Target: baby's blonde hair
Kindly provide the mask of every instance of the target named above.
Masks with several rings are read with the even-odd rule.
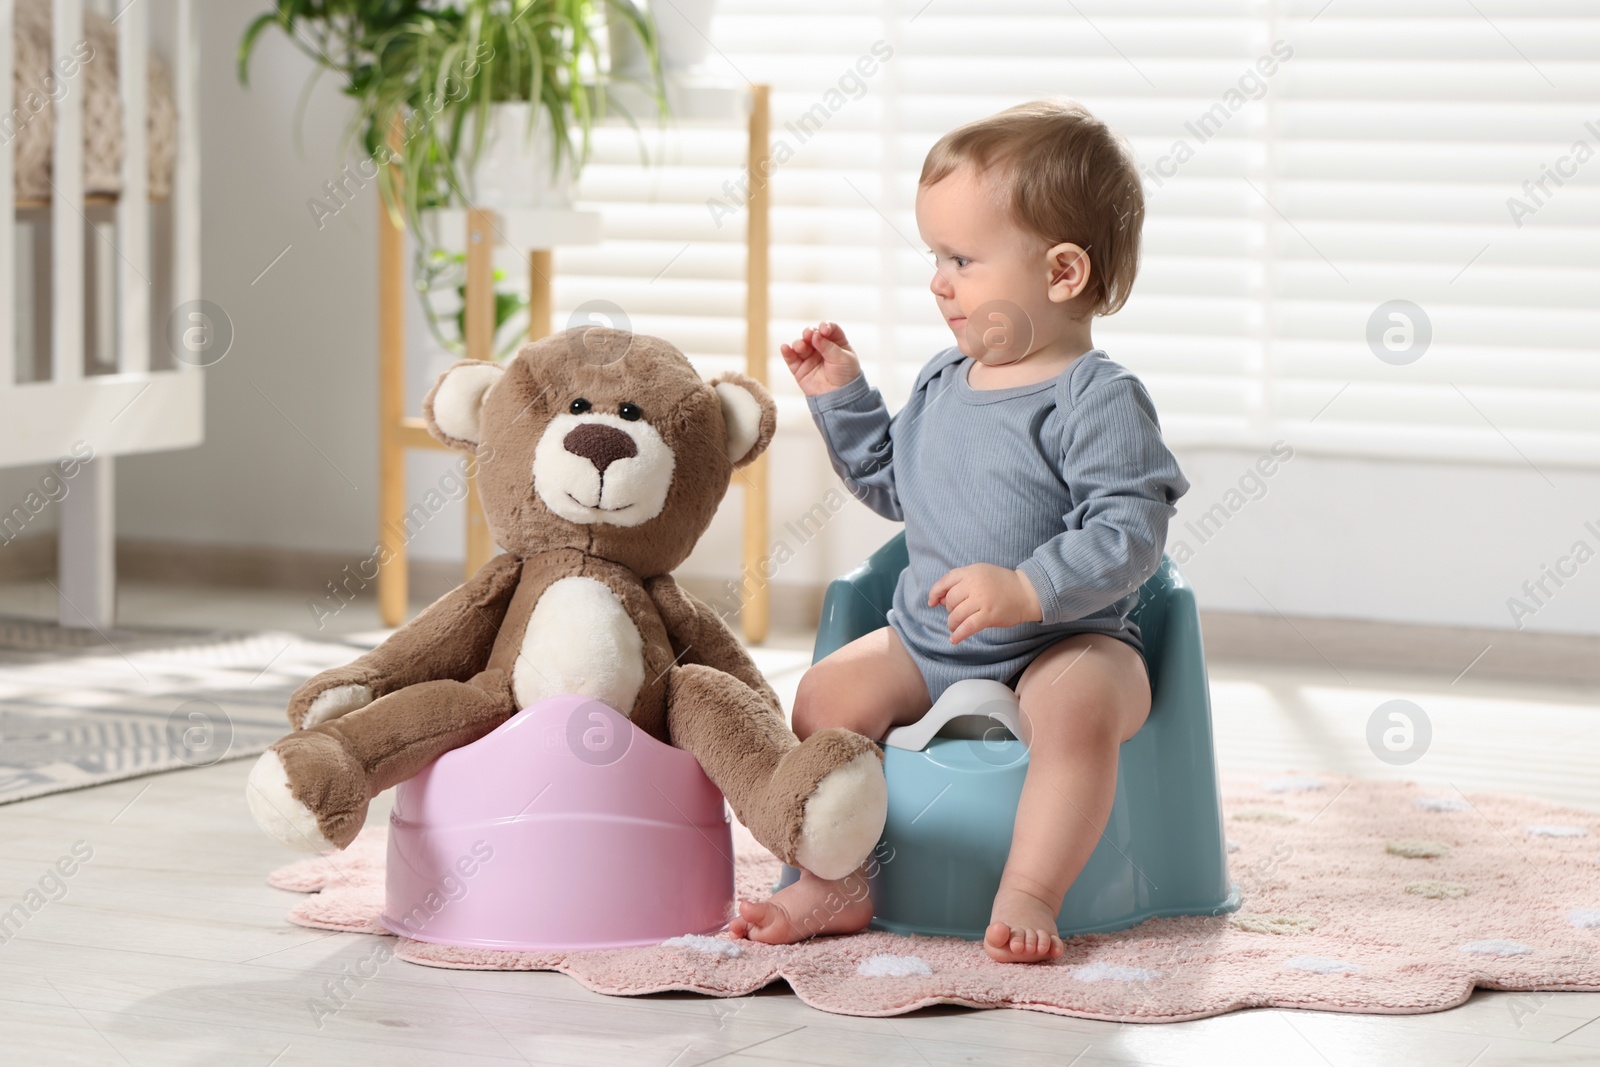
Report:
[[[918,186],[931,186],[961,166],[970,165],[980,175],[995,167],[997,201],[1023,231],[1041,237],[1049,244],[1072,242],[1086,249],[1091,265],[1087,289],[1089,316],[1112,314],[1125,304],[1138,269],[1144,201],[1138,168],[1125,141],[1075,100],[1045,99],[1020,104],[963,125],[942,136],[926,154]]]

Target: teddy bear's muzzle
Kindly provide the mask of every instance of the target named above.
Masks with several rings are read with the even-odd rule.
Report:
[[[535,449],[532,474],[534,490],[551,512],[576,524],[640,525],[662,512],[675,468],[674,452],[646,420],[629,420],[607,413],[586,413],[581,416],[565,414],[551,420]]]

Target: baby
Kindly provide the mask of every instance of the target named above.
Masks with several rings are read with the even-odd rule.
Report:
[[[1157,415],[1143,382],[1091,343],[1090,319],[1123,306],[1137,269],[1143,201],[1136,165],[1115,134],[1076,103],[1038,100],[959,127],[934,144],[922,167],[915,206],[918,229],[935,259],[930,289],[955,341],[920,370],[904,408],[892,419],[838,324],[824,321],[781,349],[828,447],[833,468],[857,496],[885,518],[904,521],[909,558],[883,626],[815,663],[800,681],[791,722],[798,737],[835,725],[881,741],[891,728],[916,722],[953,681],[981,676],[1015,686],[1030,757],[1009,853],[983,942],[989,955],[1002,962],[1042,962],[1063,954],[1055,923],[1062,900],[1099,840],[1113,804],[1119,747],[1144,724],[1152,700],[1140,633],[1126,617],[1161,560],[1169,521],[1190,485],[1161,436]],[[774,944],[862,929],[873,917],[864,868],[834,882],[808,872],[765,902],[740,902],[732,934]]]

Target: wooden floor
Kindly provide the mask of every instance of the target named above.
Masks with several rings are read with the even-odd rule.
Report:
[[[0,806],[0,913],[42,885],[54,895],[0,949],[0,1064],[379,1064],[530,1063],[695,1065],[704,1063],[911,1064],[1205,1064],[1339,1067],[1390,1064],[1476,1066],[1600,1063],[1600,994],[1476,994],[1459,1009],[1410,1017],[1256,1010],[1178,1025],[1118,1025],[1026,1012],[937,1008],[888,1019],[846,1018],[809,1009],[780,984],[746,998],[721,1000],[686,993],[609,999],[559,974],[443,971],[376,957],[377,938],[307,931],[282,919],[294,895],[266,887],[263,875],[291,857],[254,830],[242,790],[251,760],[240,760]],[[1210,665],[1219,756],[1224,769],[1325,771],[1530,793],[1600,811],[1600,690],[1450,678],[1216,660]],[[303,603],[278,594],[135,588],[123,591],[122,622],[310,629]],[[1434,725],[1432,748],[1410,768],[1390,768],[1366,750],[1365,721],[1378,704],[1398,696],[1422,705]],[[759,660],[787,701],[809,657],[807,639],[795,634],[759,651]],[[49,612],[37,589],[0,590],[0,613]],[[351,993],[341,1010],[318,1022],[311,1005],[339,980]],[[47,873],[74,849],[93,854],[56,888]],[[340,630],[375,629],[371,608],[352,606]]]

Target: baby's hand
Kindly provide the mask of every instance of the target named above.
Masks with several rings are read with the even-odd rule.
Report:
[[[861,374],[860,365],[841,328],[833,322],[824,322],[818,327],[807,327],[797,342],[781,345],[781,353],[805,396],[816,396],[844,386]]]
[[[1030,621],[1042,621],[1042,609],[1032,583],[1022,572],[986,563],[978,563],[950,570],[935,582],[930,591],[928,604],[933,607],[942,601],[949,612],[947,624],[951,632],[951,643],[956,644],[972,634],[989,627],[1007,627]]]

